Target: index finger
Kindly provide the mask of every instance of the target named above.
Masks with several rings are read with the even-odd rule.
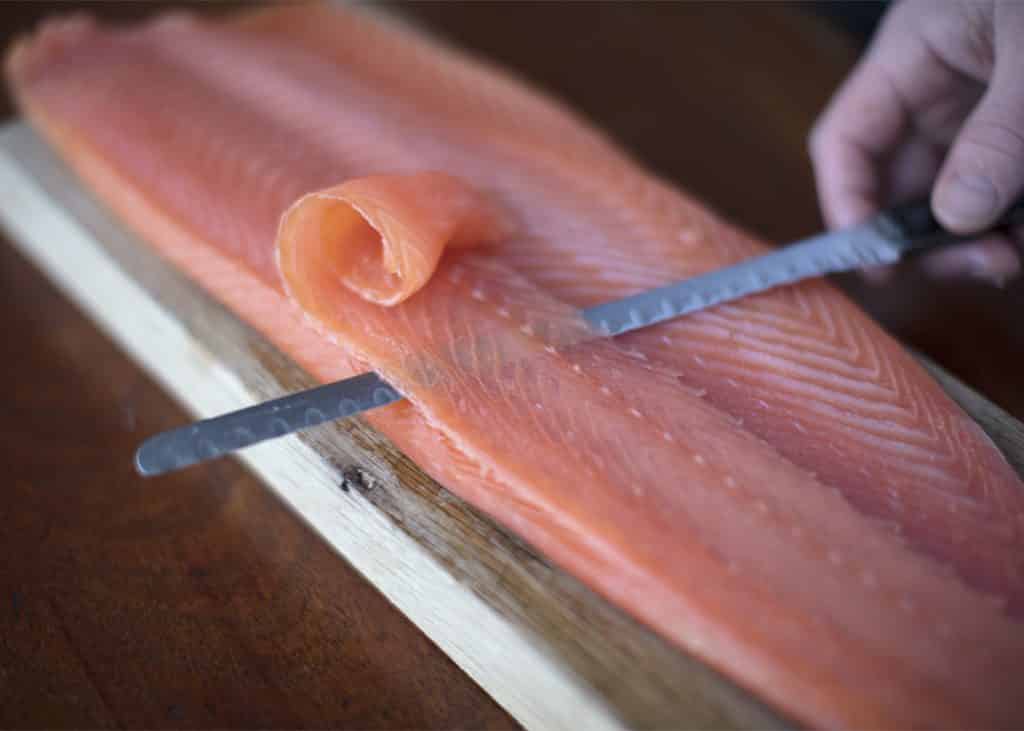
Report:
[[[880,82],[881,72],[870,62],[857,68],[832,100],[811,135],[810,150],[819,200],[827,225],[832,228],[848,226],[863,220],[876,211],[880,204],[882,180],[879,161],[890,147],[898,143],[904,127],[902,106],[886,82]]]
[[[831,227],[847,226],[864,219],[876,211],[882,202],[883,190],[882,168],[887,156],[896,148],[908,130],[914,110],[941,91],[943,68],[939,70],[914,26],[914,5],[904,4],[890,11],[864,57],[833,97],[811,134],[810,150],[819,198],[826,221]]]

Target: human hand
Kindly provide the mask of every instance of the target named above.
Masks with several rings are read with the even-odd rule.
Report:
[[[865,55],[831,101],[810,135],[810,150],[823,214],[830,228],[859,223],[884,206],[927,194],[930,187],[933,212],[945,227],[958,233],[975,233],[992,224],[1024,190],[1024,2],[989,0],[950,2],[935,0],[903,0],[890,9]],[[924,258],[925,270],[937,276],[969,275],[1000,283],[1021,272],[1021,258],[1009,236],[990,234],[970,243],[958,245]],[[868,271],[869,279],[883,280],[889,270]],[[1017,242],[1024,241],[1019,230],[1013,234]]]

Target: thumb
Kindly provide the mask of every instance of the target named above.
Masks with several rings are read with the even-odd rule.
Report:
[[[958,134],[943,166],[932,196],[933,209],[938,220],[952,231],[967,234],[982,230],[993,223],[1024,189],[1024,87],[1018,82],[1024,72],[1024,55],[1015,54],[1017,63],[997,65],[989,88]]]

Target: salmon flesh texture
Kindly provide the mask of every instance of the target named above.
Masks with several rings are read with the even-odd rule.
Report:
[[[611,340],[578,338],[578,309],[727,265],[766,247],[640,167],[564,107],[500,72],[394,24],[349,10],[299,4],[207,22],[176,13],[130,29],[106,29],[80,17],[51,22],[10,51],[6,72],[24,113],[123,222],[318,378],[328,381],[375,369],[409,399],[366,415],[368,420],[437,480],[536,546],[545,555],[664,636],[801,720],[821,727],[1018,726],[1024,723],[1024,496],[1021,483],[991,442],[896,343],[830,286],[816,281],[745,299]]]

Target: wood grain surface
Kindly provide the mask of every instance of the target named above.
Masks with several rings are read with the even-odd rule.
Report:
[[[9,296],[2,317],[10,398],[4,414],[0,511],[0,726],[145,726],[190,727],[312,726],[395,727],[510,726],[513,722],[412,626],[238,465],[228,462],[175,476],[154,490],[134,476],[127,457],[140,436],[180,423],[184,414],[5,245],[0,248],[0,278]],[[647,162],[749,227],[779,241],[809,232],[819,225],[802,142],[809,124],[853,58],[840,39],[803,14],[777,5],[594,6],[418,4],[403,10],[460,42],[506,64],[566,98],[616,135]],[[1021,286],[998,291],[970,285],[931,286],[909,273],[888,290],[854,292],[882,320],[1011,411],[1024,414],[1024,392],[1019,388],[1024,342],[1011,314],[1020,311]],[[46,8],[11,5],[9,30]]]

